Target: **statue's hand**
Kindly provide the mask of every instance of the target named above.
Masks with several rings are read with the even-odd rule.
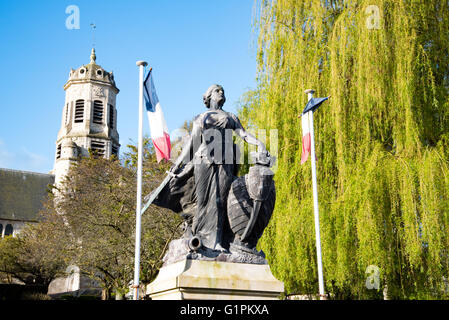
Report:
[[[179,169],[181,166],[181,162],[177,161],[170,169],[169,172],[174,173],[179,170]]]
[[[172,170],[168,171],[166,171],[167,174],[174,178],[177,178],[177,175],[176,174],[172,172]]]
[[[174,173],[178,171],[179,171],[179,170],[181,166],[179,163],[176,163],[169,171],[172,173]]]

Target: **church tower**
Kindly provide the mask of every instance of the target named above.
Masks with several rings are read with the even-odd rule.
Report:
[[[117,129],[116,95],[120,92],[115,83],[113,73],[105,71],[102,67],[96,64],[96,50],[92,49],[89,64],[82,66],[75,70],[71,69],[68,80],[64,86],[66,94],[62,115],[61,127],[57,136],[55,162],[53,172],[56,186],[67,173],[70,166],[79,156],[89,156],[89,152],[108,158],[119,153],[119,136]]]

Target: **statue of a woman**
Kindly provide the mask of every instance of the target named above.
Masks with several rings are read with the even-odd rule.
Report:
[[[249,144],[258,145],[258,152],[266,152],[265,145],[246,131],[242,126],[237,116],[221,109],[226,101],[223,88],[219,85],[212,85],[203,96],[204,103],[209,110],[197,116],[194,121],[191,135],[181,154],[170,171],[174,175],[165,191],[153,203],[170,208],[176,212],[186,211],[190,208],[192,218],[189,232],[200,239],[203,246],[213,250],[224,251],[229,247],[229,243],[224,243],[224,231],[227,226],[227,217],[226,213],[227,199],[231,183],[236,179],[235,145],[232,139],[232,132],[234,132]]]

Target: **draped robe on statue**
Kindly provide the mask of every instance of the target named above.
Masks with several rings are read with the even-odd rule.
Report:
[[[200,237],[204,246],[213,249],[228,248],[232,237],[228,222],[226,211],[227,205],[227,198],[231,184],[236,177],[237,168],[236,159],[239,159],[238,149],[232,139],[232,131],[243,127],[238,118],[231,113],[220,110],[209,110],[195,117],[190,144],[187,145],[194,157],[188,161],[184,161],[184,165],[174,172],[176,176],[172,177],[153,203],[159,206],[168,208],[181,215],[189,221],[187,233]]]

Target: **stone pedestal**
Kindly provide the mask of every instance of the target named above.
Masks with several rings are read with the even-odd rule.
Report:
[[[147,287],[147,293],[153,300],[216,300],[220,299],[227,300],[253,299],[264,300],[278,299],[284,288],[284,284],[276,279],[272,274],[268,265],[223,262],[186,259],[161,268],[160,272],[156,279]]]

